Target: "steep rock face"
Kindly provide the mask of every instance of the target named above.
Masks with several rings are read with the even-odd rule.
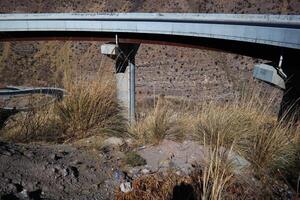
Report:
[[[263,61],[242,56],[205,50],[142,44],[136,57],[137,71],[137,89],[138,99],[148,98],[160,94],[171,96],[180,96],[205,100],[209,99],[230,100],[237,94],[243,82],[252,83],[252,71],[254,63]],[[65,72],[71,69],[76,69],[76,73],[86,76],[92,75],[94,71],[99,70],[112,73],[114,64],[110,59],[100,54],[100,42],[81,42],[45,41],[43,42],[10,42],[0,43],[0,83],[19,85],[62,85],[61,81]],[[261,13],[284,14],[300,14],[300,0],[267,0],[263,1],[257,0],[178,0],[171,1],[151,0],[106,0],[102,1],[92,0],[57,1],[41,0],[25,0],[21,1],[13,0],[0,1],[0,13],[41,12],[180,12],[225,13]]]

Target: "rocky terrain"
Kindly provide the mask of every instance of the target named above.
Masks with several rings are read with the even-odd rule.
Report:
[[[18,145],[10,143],[0,142],[0,199],[6,200],[27,199],[111,199],[115,186],[113,176],[114,164],[112,159],[107,159],[108,152],[101,154],[101,152],[88,152],[69,145],[41,145],[37,144],[23,145]]]

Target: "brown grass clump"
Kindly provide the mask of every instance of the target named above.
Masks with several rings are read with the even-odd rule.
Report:
[[[117,103],[114,80],[103,78],[100,75],[91,80],[86,80],[80,79],[77,81],[72,81],[69,79],[64,83],[67,93],[62,102],[57,102],[53,105],[47,106],[25,113],[20,113],[10,120],[2,131],[2,135],[4,138],[19,142],[31,142],[38,141],[55,142],[72,141],[88,137],[95,135],[112,134],[116,136],[121,136],[125,128],[123,117],[121,115],[121,109]]]
[[[68,85],[66,89],[69,92],[62,102],[55,104],[55,113],[64,125],[66,130],[65,133],[67,138],[78,139],[88,137],[94,134],[104,133],[108,134],[121,135],[121,132],[124,131],[124,122],[120,111],[121,109],[116,99],[115,84],[113,80],[103,78],[87,81],[89,80],[80,80]]]
[[[197,166],[191,174],[187,176],[181,176],[171,171],[166,173],[158,173],[139,177],[132,182],[132,191],[127,193],[121,192],[119,188],[116,188],[115,195],[115,200],[167,200],[196,200],[200,199],[204,200],[233,199],[260,199],[255,197],[257,197],[259,192],[253,188],[249,191],[249,186],[246,186],[244,182],[239,182],[237,177],[232,176],[227,180],[226,185],[223,189],[222,193],[213,193],[220,189],[218,186],[224,186],[221,184],[216,184],[214,178],[211,173],[204,172],[202,167]],[[212,167],[210,164],[212,171],[216,171]]]
[[[222,199],[222,195],[225,190],[229,185],[234,175],[233,171],[234,169],[233,163],[228,159],[228,153],[220,149],[222,145],[217,145],[214,147],[210,147],[208,157],[206,162],[208,162],[204,164],[203,176],[201,181],[203,185],[202,196],[203,199]]]
[[[277,122],[275,117],[269,107],[273,100],[269,98],[261,98],[254,94],[247,96],[243,96],[237,100],[232,104],[221,105],[214,103],[200,105],[191,127],[192,137],[201,143],[208,146],[213,155],[212,159],[216,165],[223,158],[218,156],[218,152],[223,149],[236,153],[246,159],[251,163],[250,167],[253,171],[253,175],[265,186],[259,190],[272,199],[279,188],[275,184],[283,178],[282,172],[291,171],[297,160],[297,147],[296,138],[299,133],[296,129],[281,122]],[[214,171],[208,170],[209,174],[213,176],[215,187],[210,188],[215,199],[220,199],[220,194],[227,190],[226,187],[230,175],[225,177],[227,165],[219,167],[225,172],[219,172],[215,176]]]
[[[138,143],[147,144],[151,143],[152,144],[157,144],[164,139],[179,140],[183,139],[184,133],[182,129],[184,125],[183,120],[181,113],[177,110],[172,109],[172,107],[166,103],[164,99],[160,98],[154,109],[147,112],[146,116],[139,118],[134,124],[129,127],[129,131],[130,135],[138,141]]]
[[[191,138],[198,141],[205,146],[207,153],[206,159],[204,163],[199,163],[201,166],[201,176],[199,175],[197,183],[201,184],[201,192],[200,199],[244,199],[253,198],[260,199],[264,196],[270,198],[286,198],[285,194],[281,189],[292,183],[295,187],[295,182],[299,175],[299,141],[300,130],[287,123],[277,122],[276,115],[272,106],[276,100],[273,95],[263,95],[259,89],[255,88],[248,91],[244,91],[241,96],[237,98],[232,102],[222,104],[215,102],[203,102],[189,106],[170,105],[171,101],[159,100],[153,110],[147,110],[146,116],[138,121],[131,133],[143,143],[156,143],[170,136],[175,136],[179,133],[186,138]],[[235,157],[242,161],[242,164],[238,164]]]
[[[1,132],[3,138],[13,141],[18,142],[24,142],[24,143],[40,141],[55,142],[63,142],[62,130],[63,126],[58,119],[53,113],[53,107],[48,108],[44,108],[40,110],[34,109],[32,111],[19,113],[11,118],[6,124],[6,125]]]
[[[180,186],[186,185],[186,189],[187,187],[191,193],[190,194],[184,193],[186,196],[185,197],[191,196],[190,200],[194,198],[194,189],[190,184],[192,183],[192,179],[189,177],[183,177],[171,172],[166,175],[160,174],[146,175],[134,180],[132,184],[133,191],[126,193],[122,193],[119,188],[116,190],[115,199],[118,200],[137,200],[135,199],[144,200],[171,200],[176,192],[177,195],[179,189],[175,189],[176,186]]]

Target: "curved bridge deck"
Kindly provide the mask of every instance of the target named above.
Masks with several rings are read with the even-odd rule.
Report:
[[[251,56],[272,59],[275,53],[277,58],[281,48],[297,50],[300,50],[300,15],[252,15],[230,14],[206,14],[176,13],[79,13],[75,14],[61,13],[52,13],[50,14],[0,14],[0,40],[48,39],[66,39],[111,40],[117,33],[123,42],[171,44],[185,46],[210,48],[233,52]]]

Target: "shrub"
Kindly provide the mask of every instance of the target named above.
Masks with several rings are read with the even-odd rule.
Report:
[[[56,104],[54,111],[64,126],[66,131],[65,133],[67,138],[78,139],[101,133],[110,134],[121,136],[121,133],[125,131],[124,124],[124,120],[121,114],[121,109],[117,102],[114,81],[107,79],[101,78],[88,81],[86,80],[80,80],[74,83],[68,85],[67,89],[68,93],[62,102]]]
[[[183,122],[181,113],[177,111],[172,109],[169,105],[165,104],[165,100],[160,98],[157,104],[156,104],[154,109],[149,111],[146,116],[139,119],[134,124],[129,127],[129,134],[139,142],[143,144],[157,144],[163,140],[163,139],[180,140],[183,138],[183,132],[182,128]]]
[[[36,142],[40,141],[51,142],[62,142],[63,138],[62,131],[63,127],[59,120],[53,113],[52,107],[44,108],[40,110],[33,109],[32,111],[19,113],[8,120],[5,127],[1,130],[3,138],[17,142]]]
[[[175,199],[173,200],[180,199],[188,199],[192,200],[194,196],[194,192],[192,186],[190,185],[191,181],[191,177],[182,177],[170,172],[166,175],[160,174],[161,173],[156,174],[143,176],[136,179],[132,182],[133,189],[131,192],[125,193],[121,192],[119,188],[116,190],[115,199],[118,200],[134,200],[138,199],[143,200],[154,200],[161,199],[168,200]],[[189,188],[185,191],[181,190],[178,195],[176,188],[183,186],[180,188]],[[179,198],[180,195],[185,198]]]
[[[146,160],[140,156],[140,155],[135,152],[130,152],[125,155],[125,160],[126,164],[127,164],[133,167],[138,166],[146,165]]]
[[[97,76],[92,80],[85,80],[81,79],[77,81],[65,80],[65,88],[67,93],[63,101],[57,102],[53,105],[47,106],[25,113],[20,113],[8,121],[2,133],[3,137],[18,142],[31,142],[38,141],[57,142],[70,141],[89,137],[93,135],[110,134],[117,136],[121,136],[122,132],[126,132],[124,120],[121,114],[121,109],[117,103],[114,80]]]
[[[292,127],[277,121],[275,116],[269,111],[269,106],[273,99],[268,99],[256,98],[256,95],[250,95],[247,99],[244,95],[233,104],[222,105],[214,103],[204,104],[200,106],[192,124],[192,130],[193,138],[206,145],[212,150],[215,162],[222,159],[217,157],[216,149],[224,149],[233,151],[249,161],[254,173],[265,186],[261,189],[265,194],[270,196],[274,195],[274,184],[283,178],[283,172],[290,171],[297,159],[297,142],[296,144],[297,130]],[[223,187],[221,181],[218,181],[218,178],[213,178],[213,186],[217,181],[221,184],[216,183],[220,189]],[[219,192],[213,192],[213,194],[219,196]]]

